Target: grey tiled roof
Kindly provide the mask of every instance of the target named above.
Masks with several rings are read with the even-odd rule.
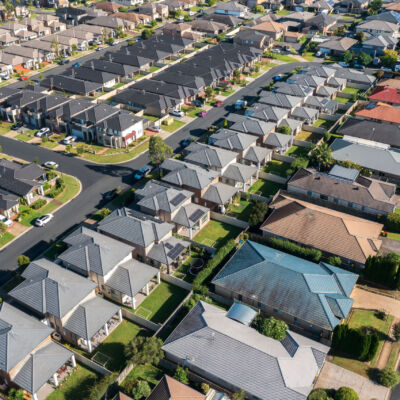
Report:
[[[27,356],[49,336],[53,330],[35,318],[23,312],[7,303],[3,302],[0,305],[0,370],[8,372],[24,359]]]
[[[168,266],[172,264],[178,257],[182,252],[190,246],[190,242],[183,240],[177,238],[172,236],[167,239],[153,245],[148,253],[148,257],[160,263]]]
[[[238,182],[245,183],[249,181],[251,177],[255,177],[255,175],[257,172],[257,168],[243,164],[238,163],[234,163],[229,165],[222,175],[223,177],[234,180],[236,182]]]
[[[190,203],[182,207],[181,207],[175,215],[172,220],[173,222],[179,225],[184,226],[189,228],[195,226],[198,221],[207,213],[209,212],[209,209],[200,205],[194,203]]]
[[[227,203],[240,189],[220,182],[218,182],[209,186],[209,187],[206,191],[202,197],[203,200],[209,201],[215,203],[219,205],[223,205]]]
[[[214,376],[217,383],[232,391],[244,390],[247,396],[263,400],[305,400],[312,388],[314,379],[320,368],[320,357],[316,358],[312,350],[315,349],[326,355],[329,347],[290,331],[286,333],[295,346],[294,354],[287,349],[284,342],[279,342],[260,334],[254,329],[228,318],[225,310],[219,308],[203,302],[199,302],[182,321],[164,343],[163,348],[167,356],[172,356],[190,369],[212,381]]]
[[[0,191],[0,209],[3,210],[8,210],[15,206],[19,204],[19,197],[13,194],[6,192]]]
[[[82,274],[88,276],[90,271],[98,275],[104,276],[108,273],[119,263],[131,254],[134,248],[114,239],[85,227],[80,227],[63,241],[71,246],[65,251],[59,255],[59,259],[66,263],[68,267],[71,265],[80,270]]]
[[[133,297],[154,277],[159,273],[159,270],[135,259],[132,259],[118,266],[116,270],[106,282],[106,285],[113,289],[132,297]]]
[[[236,151],[240,151],[248,149],[248,147],[254,145],[257,139],[254,135],[245,134],[245,133],[238,132],[228,129],[220,129],[209,137],[209,144],[229,150]]]
[[[139,212],[126,208],[122,208],[114,211],[106,218],[99,223],[99,231],[103,233],[122,240],[128,243],[142,247],[147,247],[156,241],[162,240],[166,235],[170,233],[173,228],[173,224],[168,223]]]
[[[276,147],[278,148],[286,146],[290,141],[291,140],[291,136],[289,135],[278,133],[273,132],[267,136],[266,141],[265,139],[265,144],[270,146],[272,147]]]
[[[295,107],[291,113],[291,116],[294,117],[299,118],[303,120],[306,120],[314,118],[319,114],[319,110],[313,109],[314,108],[302,107]]]
[[[243,155],[243,159],[258,164],[256,163],[263,162],[272,152],[272,150],[265,147],[257,146],[250,146],[245,152]]]
[[[265,121],[269,121],[276,122],[288,116],[289,110],[287,109],[275,106],[272,106],[260,103],[256,103],[250,107],[246,109],[245,114],[254,118],[260,119]]]
[[[260,136],[266,135],[275,129],[276,125],[275,123],[245,117],[240,121],[235,122],[230,128],[231,129],[239,132],[248,133]]]
[[[299,97],[294,96],[281,93],[276,93],[269,91],[264,91],[260,93],[259,103],[267,104],[273,106],[291,109],[294,107],[298,106],[302,103],[303,99]]]
[[[307,86],[303,86],[292,83],[292,84],[285,82],[278,82],[274,85],[276,93],[280,93],[301,97],[305,97],[308,95],[312,94],[313,90],[313,89]]]
[[[67,320],[64,326],[64,328],[86,340],[90,340],[120,309],[119,306],[97,296],[79,305]]]
[[[52,262],[43,258],[30,263],[22,274],[22,276],[25,280],[12,290],[9,293],[12,298],[42,314],[48,313],[57,317],[61,318],[74,308],[76,305],[93,291],[97,284],[72,272],[67,270]]]

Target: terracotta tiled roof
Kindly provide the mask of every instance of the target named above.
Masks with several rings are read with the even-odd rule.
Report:
[[[324,252],[332,254],[364,264],[369,255],[375,255],[383,243],[379,238],[383,225],[375,222],[356,217],[303,201],[298,200],[281,194],[270,204],[273,211],[260,228],[273,235],[319,249]]]
[[[147,400],[204,400],[205,396],[197,391],[186,385],[181,383],[165,374],[164,376],[158,384],[154,389],[150,395]]]
[[[400,124],[400,109],[389,105],[384,103],[377,103],[375,107],[373,107],[370,105],[363,109],[355,113],[356,116],[361,117],[393,123]]]
[[[100,9],[109,13],[115,13],[122,6],[116,3],[106,1],[104,2],[96,3],[95,9]]]
[[[386,86],[397,89],[400,89],[400,79],[388,79],[381,81],[376,85],[379,86]]]
[[[400,12],[400,2],[395,2],[388,4],[383,7],[388,11],[395,11]]]
[[[398,89],[392,88],[388,86],[378,86],[372,93],[369,97],[369,99],[374,100],[390,103],[396,104],[400,104],[400,92]]]
[[[276,22],[271,19],[268,21],[266,21],[252,27],[252,29],[260,31],[269,32],[277,32],[286,31],[287,27],[284,25],[280,23]]]

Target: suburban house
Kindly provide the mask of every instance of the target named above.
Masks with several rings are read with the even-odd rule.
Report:
[[[303,98],[281,93],[277,93],[270,91],[262,91],[258,100],[258,103],[266,104],[271,106],[283,108],[287,109],[291,111],[296,107],[301,105],[303,101]]]
[[[278,400],[290,398],[305,400],[312,389],[314,381],[324,363],[329,347],[288,330],[285,338],[280,342],[259,333],[249,325],[256,313],[245,305],[235,304],[229,312],[200,300],[166,340],[162,348],[167,359],[179,365],[184,365],[193,372],[233,393],[243,389],[247,398],[265,400]]]
[[[176,400],[180,398],[187,400],[207,400],[205,395],[195,390],[189,386],[180,382],[173,378],[165,374],[163,377],[154,388],[149,396],[146,400]]]
[[[264,145],[269,149],[279,154],[285,154],[291,146],[293,141],[293,138],[295,134],[293,131],[291,135],[289,135],[275,132],[271,132],[266,138],[264,142]]]
[[[273,122],[278,124],[285,118],[289,116],[289,110],[276,106],[271,106],[266,104],[260,103],[255,103],[249,107],[245,111],[245,115],[254,118],[266,121],[267,122]]]
[[[332,115],[336,113],[338,109],[339,104],[336,100],[332,100],[326,97],[316,96],[310,96],[305,99],[304,104],[305,107],[318,110],[320,113],[324,113]]]
[[[377,86],[373,91],[369,97],[370,100],[376,102],[382,102],[393,106],[397,106],[400,105],[400,91],[397,89],[392,88],[388,86]]]
[[[122,79],[126,79],[133,78],[137,72],[138,68],[128,65],[116,63],[102,59],[94,59],[84,63],[84,67],[90,68],[95,70],[100,71],[106,72],[117,75]]]
[[[8,192],[4,190],[0,189],[0,215],[2,215],[8,218],[9,219],[14,215],[18,213],[19,209],[19,201],[20,197],[14,194]]]
[[[162,270],[166,270],[171,274],[177,266],[178,267],[184,258],[190,243],[172,236],[174,225],[151,216],[132,209],[122,208],[114,211],[106,218],[99,223],[98,231],[108,236],[134,247],[133,257]]]
[[[287,190],[289,193],[299,194],[306,199],[307,198],[321,200],[321,205],[331,206],[333,209],[337,204],[344,211],[348,209],[360,211],[363,213],[375,215],[386,215],[395,211],[396,205],[395,199],[396,185],[364,176],[360,175],[358,170],[346,168],[336,165],[327,173],[322,173],[312,169],[299,169],[291,178],[287,183]]]
[[[93,96],[102,89],[102,84],[76,79],[71,76],[57,75],[52,75],[45,78],[40,82],[40,85],[51,90],[57,90],[63,92],[81,95],[84,96]]]
[[[342,55],[346,51],[350,50],[352,47],[358,43],[356,39],[354,39],[347,37],[343,37],[341,38],[337,38],[325,41],[318,45],[317,48],[322,54],[337,55]],[[358,26],[355,28],[358,29]]]
[[[301,97],[304,99],[308,96],[313,95],[314,89],[307,86],[304,86],[292,83],[284,82],[279,82],[278,80],[278,82],[274,84],[275,92],[293,96],[297,97]]]
[[[232,121],[232,125],[228,129],[239,132],[253,135],[257,137],[257,144],[262,145],[268,135],[274,131],[276,124],[272,122],[268,122],[244,116],[240,116],[236,114],[229,114],[227,118]]]
[[[305,29],[308,33],[312,33],[314,31],[321,33],[324,35],[331,32],[337,23],[337,19],[334,17],[325,13],[320,13],[315,16],[305,21]]]
[[[269,205],[272,211],[260,228],[265,237],[276,237],[289,240],[296,243],[318,249],[326,256],[339,256],[343,264],[352,264],[358,267],[362,267],[369,256],[375,256],[381,248],[382,242],[379,236],[384,225],[313,204],[309,202],[297,199],[286,194],[278,194]]]
[[[245,303],[260,310],[262,314],[283,320],[291,326],[310,333],[316,337],[330,339],[333,329],[347,317],[352,307],[353,301],[350,297],[357,281],[358,275],[322,262],[318,264],[297,257],[258,243],[248,240],[229,260],[212,281],[217,294],[227,298]]]
[[[313,125],[313,123],[315,123],[318,118],[319,114],[319,110],[317,109],[305,107],[296,107],[291,111],[290,116],[293,120],[294,119],[301,121],[308,125]]]
[[[248,7],[245,6],[236,1],[228,1],[230,2],[225,2],[217,4],[215,8],[215,13],[218,14],[222,14],[234,16],[241,18],[245,18],[249,11]]]
[[[272,38],[264,33],[250,29],[243,29],[238,32],[233,38],[233,42],[243,46],[255,47],[261,49],[268,48],[272,46],[273,40]]]
[[[198,19],[189,23],[192,31],[206,34],[209,37],[214,37],[218,35],[223,33],[229,29],[229,26],[221,23],[209,20],[206,20]]]
[[[159,19],[159,18],[163,19],[167,18],[169,14],[169,10],[167,5],[162,3],[147,3],[142,5],[138,8],[138,12],[145,15],[149,15],[150,16],[152,20]]]
[[[151,290],[160,280],[160,271],[150,266],[132,258],[133,247],[97,232],[81,226],[63,241],[70,247],[58,256],[64,267],[89,278],[98,285],[98,290],[104,295],[112,300],[135,309],[139,301],[149,294]]]
[[[362,42],[362,51],[363,51],[371,55],[383,55],[386,50],[393,50],[397,47],[398,39],[390,36],[384,35],[380,35],[378,36],[371,36]]]
[[[90,353],[109,333],[116,326],[123,320],[120,307],[95,295],[95,289],[97,284],[46,259],[42,258],[30,263],[21,276],[25,280],[8,293],[12,298],[45,320],[47,324],[56,330],[66,341],[78,346]]]
[[[377,20],[368,20],[364,22],[357,25],[356,28],[356,32],[361,32],[368,33],[375,36],[382,35],[397,37],[399,32],[399,25],[395,24],[382,20]]]
[[[287,30],[287,27],[283,24],[277,22],[269,18],[269,20],[253,26],[251,29],[267,35],[272,38],[272,39],[277,40],[283,37]]]
[[[37,195],[44,195],[43,186],[44,182],[46,179],[46,172],[44,170],[34,163],[28,164],[22,164],[5,159],[0,159],[0,189],[24,199],[28,205],[32,203]],[[16,205],[7,211],[11,212],[13,210],[18,211],[14,208]]]
[[[227,169],[223,173],[221,177],[221,181],[241,190],[245,192],[252,186],[254,182],[258,179],[259,169],[250,165],[243,164],[239,163],[234,163],[229,165]]]
[[[0,320],[2,328],[1,338],[3,345],[3,349],[0,359],[1,366],[0,373],[4,383],[10,387],[15,385],[25,391],[24,396],[31,396],[33,400],[38,400],[42,388],[47,395],[51,384],[59,387],[60,379],[60,370],[65,368],[70,371],[77,366],[73,352],[62,346],[52,341],[50,336],[53,329],[33,317],[28,315],[17,308],[5,302],[0,303]]]
[[[121,5],[114,2],[104,1],[103,1],[95,4],[95,8],[98,9],[102,10],[108,13],[108,14],[112,14],[118,12],[118,11],[121,6]]]
[[[363,109],[355,112],[355,116],[375,121],[380,121],[398,125],[400,122],[400,109],[392,106],[388,104],[380,102],[374,103],[376,102],[371,102]]]

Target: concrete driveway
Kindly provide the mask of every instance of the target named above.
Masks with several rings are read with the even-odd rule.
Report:
[[[388,397],[389,391],[386,387],[381,386],[368,379],[353,372],[326,361],[317,381],[315,388],[338,389],[343,386],[350,387],[354,389],[358,394],[360,400],[370,400],[374,399],[379,400],[384,400]]]
[[[388,314],[392,315],[397,318],[400,318],[400,301],[393,298],[387,296],[374,293],[362,289],[357,286],[353,291],[351,297],[354,301],[353,307],[356,308],[378,310],[384,309]]]

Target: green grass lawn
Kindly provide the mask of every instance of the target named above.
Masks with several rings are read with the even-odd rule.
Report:
[[[233,203],[228,206],[226,214],[228,215],[247,222],[252,209],[254,203],[250,201],[247,201],[242,199],[237,203]]]
[[[182,109],[188,117],[193,118],[197,118],[198,116],[197,114],[204,110],[202,108],[192,107],[183,107]]]
[[[33,136],[26,134],[22,133],[17,135],[16,134],[15,139],[25,142],[27,142],[33,139],[34,136],[32,135]]]
[[[161,67],[153,66],[151,68],[150,66],[149,72],[152,73],[158,71],[160,68]]]
[[[300,131],[298,135],[296,135],[295,139],[298,140],[310,142],[314,144],[318,142],[322,137],[322,135],[320,134],[315,133],[307,131],[302,131],[304,130]]]
[[[186,259],[184,263],[175,271],[174,276],[187,282],[192,283],[195,276],[189,273],[188,272],[188,271],[190,267],[190,262],[192,258],[197,258],[201,257],[196,251],[192,250],[191,251],[190,256]]]
[[[277,63],[269,62],[263,62],[262,69],[265,71],[267,71],[272,68],[277,66],[278,65]]]
[[[339,103],[343,104],[347,104],[347,103],[351,102],[351,99],[346,98],[338,96],[333,100],[335,100]]]
[[[270,181],[259,178],[250,188],[248,192],[256,194],[266,197],[272,196],[283,186],[279,184],[271,181]]]
[[[100,352],[110,357],[110,359],[105,366],[111,371],[121,371],[126,365],[127,361],[125,355],[124,356],[125,347],[131,340],[137,336],[146,336],[150,335],[149,331],[144,329],[132,322],[125,320],[123,320],[117,328],[113,330],[109,336],[97,347],[93,355]]]
[[[385,230],[387,233],[387,238],[394,240],[400,241],[400,235],[399,233],[389,232]]]
[[[280,16],[284,16],[289,14],[293,12],[292,11],[285,9],[280,9],[282,10],[275,11],[275,14]]]
[[[10,131],[13,124],[4,121],[0,121],[0,135],[3,135],[9,132]]]
[[[155,387],[163,376],[165,372],[155,366],[151,365],[138,365],[130,372],[121,385],[121,389],[126,392],[125,386],[128,382],[138,380],[142,380],[147,381],[151,389]]]
[[[221,95],[225,97],[232,95],[234,92],[235,94],[235,90],[233,89],[229,89],[231,90],[227,90],[220,92],[220,96]]]
[[[184,126],[186,124],[182,121],[181,121],[174,119],[173,123],[169,125],[165,125],[165,124],[162,125],[162,129],[168,132],[172,133]]]
[[[285,155],[293,157],[306,157],[310,150],[309,148],[302,147],[294,145],[285,153]]]
[[[134,312],[140,316],[156,323],[163,323],[171,314],[188,293],[187,291],[179,287],[166,282],[162,281],[138,307]]]
[[[273,53],[273,58],[280,61],[290,63],[294,62],[298,62],[298,60],[294,58],[287,55],[281,54],[277,54]]]
[[[78,363],[77,366],[78,368],[73,371],[70,376],[63,381],[61,386],[52,392],[45,400],[86,400],[91,387],[93,386],[96,380],[101,377],[93,371]]]
[[[48,149],[53,149],[58,146],[58,143],[53,141],[48,141],[44,142],[41,142],[40,146]]]
[[[287,170],[290,169],[290,164],[288,163],[276,160],[271,160],[271,162],[270,160],[265,168],[264,166],[264,171],[268,173],[272,173],[276,175],[278,175],[285,178],[287,177]]]
[[[146,114],[145,113],[142,117],[151,121],[154,122],[158,121],[161,118],[156,116]]]
[[[335,121],[323,120],[325,119],[318,118],[317,121],[311,126],[323,128],[328,130],[329,129],[334,125]]]
[[[342,92],[345,93],[352,94],[356,94],[362,90],[354,88],[347,87],[345,88],[344,88]]]
[[[313,52],[306,52],[302,54],[302,57],[306,60],[311,62],[314,61],[315,56]]]
[[[15,236],[9,232],[7,232],[1,236],[0,239],[0,248],[7,244],[8,243],[12,240],[13,240]]]
[[[63,178],[66,186],[63,192],[58,195],[55,199],[60,202],[64,203],[70,200],[76,196],[79,193],[80,189],[80,182],[75,178],[69,175],[62,175]]]
[[[115,85],[113,87],[114,90],[119,88],[125,85],[125,84],[124,82],[120,82]]]
[[[210,220],[206,226],[201,229],[199,233],[195,236],[194,241],[205,244],[212,247],[219,248],[226,244],[230,239],[234,239],[241,233],[242,229],[225,223],[213,220]]]

